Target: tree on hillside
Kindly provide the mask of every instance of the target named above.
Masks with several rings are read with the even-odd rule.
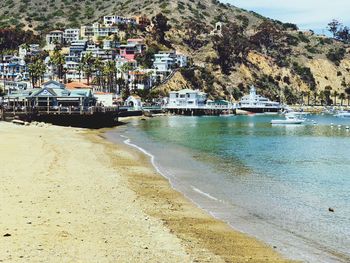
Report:
[[[251,42],[262,49],[263,53],[266,54],[272,49],[276,49],[278,45],[277,42],[282,36],[282,35],[280,31],[276,26],[275,24],[269,21],[264,21],[264,22],[260,24],[257,28],[257,33],[250,38]]]
[[[200,35],[209,33],[209,31],[205,23],[202,22],[197,20],[190,20],[192,21],[188,21],[184,24],[185,28],[185,36],[183,42],[189,47],[194,50],[197,50],[204,46],[208,43],[208,39],[202,39],[201,40]]]
[[[334,38],[336,38],[338,30],[339,30],[340,27],[341,29],[342,24],[337,20],[333,19],[332,21],[328,23],[328,25],[327,29],[332,33]]]
[[[143,55],[138,55],[136,58],[137,64],[144,68],[152,68],[153,66],[153,64],[154,54],[158,53],[160,49],[158,49],[160,48],[156,45],[153,44],[149,46]]]
[[[346,51],[344,48],[333,48],[335,49],[330,49],[326,55],[326,57],[330,60],[337,66],[339,66],[340,63],[343,59],[345,57]]]
[[[339,30],[338,29],[337,35],[336,33],[338,39],[344,42],[349,43],[350,41],[350,31],[348,27],[346,26],[344,27]]]
[[[221,36],[217,35],[213,36],[214,48],[217,53],[218,57],[217,62],[220,66],[223,73],[229,75],[233,68],[234,68],[235,64],[239,64],[245,62],[245,58],[248,52],[251,48],[251,45],[249,41],[245,36],[241,27],[234,23],[230,23],[223,27]]]
[[[153,30],[153,38],[158,42],[166,46],[170,46],[170,43],[166,40],[165,39],[166,32],[170,30],[172,28],[171,27],[168,23],[168,18],[161,13],[159,13],[154,17],[152,18]]]
[[[296,74],[300,76],[300,77],[308,86],[311,91],[314,91],[316,88],[316,81],[312,73],[310,68],[301,66],[297,63],[295,63],[297,62],[293,63],[293,69]]]
[[[3,29],[0,29],[0,50],[12,50],[17,49],[19,45],[26,43],[29,44],[34,43],[38,43],[40,42],[40,38],[37,34],[36,36],[32,31],[24,31],[20,29],[16,28],[7,28]]]

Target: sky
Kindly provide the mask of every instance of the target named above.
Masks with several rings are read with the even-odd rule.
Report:
[[[345,25],[350,26],[350,0],[221,0],[222,2],[231,4],[238,7],[254,11],[262,15],[285,22],[290,22],[298,25],[301,30],[313,30],[317,33],[322,34],[322,33],[327,34],[326,26],[333,19],[340,21]]]

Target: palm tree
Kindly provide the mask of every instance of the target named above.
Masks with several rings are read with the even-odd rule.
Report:
[[[39,85],[41,85],[42,79],[46,71],[46,66],[42,60],[38,59],[33,62],[33,63],[29,65],[29,73],[32,84],[32,87],[35,87],[39,80]]]
[[[92,75],[94,66],[94,60],[95,60],[91,52],[89,52],[85,54],[82,59],[83,69],[84,73],[85,72],[87,80],[87,85],[90,85],[90,79]]]
[[[105,64],[104,70],[106,74],[108,90],[109,92],[114,91],[115,91],[116,78],[116,74],[117,70],[116,67],[116,63],[113,61],[107,61],[106,66]]]
[[[322,107],[327,97],[326,96],[325,91],[320,91],[319,95],[320,103],[321,101],[321,105]]]
[[[101,88],[103,85],[103,67],[104,65],[102,61],[98,56],[94,61],[93,63],[94,63],[93,65],[96,77],[96,83],[99,88]]]
[[[313,106],[315,106],[317,102],[317,98],[319,95],[317,91],[315,90],[313,93],[313,98],[314,98],[313,102]]]
[[[305,94],[307,97],[307,106],[309,106],[311,92],[310,91],[306,91]]]
[[[349,87],[345,89],[345,93],[347,94],[348,104],[349,107],[350,100],[349,102],[350,94],[350,87]]]
[[[325,99],[326,101],[326,105],[329,105],[331,100],[330,97],[331,97],[331,93],[332,87],[330,86],[326,86],[324,92]]]
[[[58,51],[60,50],[54,50],[53,54],[50,56],[50,60],[52,64],[56,67],[57,75],[58,79],[60,79],[60,81],[63,77],[63,73],[64,69],[63,67],[65,63],[65,59],[63,55]]]
[[[121,73],[122,79],[125,73],[127,74],[127,78],[123,81],[125,81],[125,93],[123,95],[124,98],[128,96],[125,94],[130,94],[129,85],[129,72],[134,69],[133,65],[130,63],[126,63],[120,68],[122,75]]]
[[[337,106],[336,105],[336,102],[337,96],[340,94],[336,91],[333,92],[334,101],[333,105]]]
[[[339,98],[341,101],[341,106],[343,106],[343,100],[347,99],[346,98],[346,96],[344,92],[342,92],[341,94],[340,92]]]
[[[78,65],[77,69],[79,73],[79,82],[81,82],[81,76],[84,69],[84,66],[81,60]]]

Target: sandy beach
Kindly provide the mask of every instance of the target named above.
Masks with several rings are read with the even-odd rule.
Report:
[[[213,218],[195,206],[172,188],[164,178],[157,174],[146,156],[123,145],[115,145],[105,140],[99,131],[91,131],[79,129],[50,126],[18,126],[8,123],[0,122],[0,190],[1,205],[0,210],[0,262],[287,262],[274,249],[255,239],[235,231],[224,223]]]

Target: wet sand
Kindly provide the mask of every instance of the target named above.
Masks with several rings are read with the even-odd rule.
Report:
[[[168,182],[154,170],[146,156],[124,145],[115,145],[102,138],[101,132],[51,126],[39,127],[24,127],[0,122],[0,189],[1,206],[0,211],[0,261],[7,262],[287,262],[271,248],[253,238],[232,230],[228,225],[211,217],[171,188]]]

